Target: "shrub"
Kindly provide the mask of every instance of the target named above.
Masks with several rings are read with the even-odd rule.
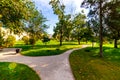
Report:
[[[15,43],[16,39],[13,35],[8,35],[7,39],[5,41],[5,47],[13,47]]]
[[[0,46],[3,46],[4,42],[4,39],[2,35],[0,33]]]
[[[1,30],[1,27],[0,29],[0,46],[4,46],[3,45],[5,41],[4,37],[5,35],[4,31]]]
[[[27,36],[23,36],[22,39],[27,46],[29,43],[29,38]]]
[[[36,43],[36,39],[34,38],[30,38],[29,41],[30,44],[33,45]]]
[[[46,44],[47,44],[48,41],[49,43],[50,39],[47,37],[43,37],[43,38],[42,42]]]

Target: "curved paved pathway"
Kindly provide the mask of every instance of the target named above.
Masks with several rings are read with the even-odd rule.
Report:
[[[8,62],[14,62],[26,64],[35,70],[41,78],[43,80],[74,80],[73,73],[72,75],[71,69],[69,63],[69,54],[74,50],[78,50],[76,49],[69,50],[60,55],[54,56],[38,57],[31,57],[23,56],[19,54],[14,55],[15,51],[14,47],[13,49],[5,49],[1,52],[0,53],[0,61],[3,62],[3,61]]]

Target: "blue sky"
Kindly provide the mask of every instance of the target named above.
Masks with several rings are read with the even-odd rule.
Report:
[[[50,34],[53,34],[53,27],[54,27],[56,22],[58,22],[58,18],[57,15],[54,14],[52,8],[50,4],[49,6],[49,1],[51,0],[32,0],[34,1],[37,8],[43,12],[41,13],[45,16],[43,17],[46,17],[48,21],[46,23],[50,28],[46,31]],[[78,13],[83,9],[80,8],[81,2],[84,0],[61,0],[62,2],[62,4],[63,2],[66,7],[65,12],[67,13],[65,14],[72,13]]]

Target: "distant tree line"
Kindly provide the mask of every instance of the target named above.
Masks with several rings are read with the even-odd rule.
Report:
[[[80,44],[80,42],[83,38],[87,43],[87,40],[94,42],[94,41],[99,42],[100,46],[100,56],[103,57],[103,42],[105,41],[112,42],[110,41],[114,40],[114,48],[118,48],[117,43],[118,45],[118,41],[120,38],[120,5],[120,1],[118,0],[84,0],[81,5],[81,7],[88,9],[89,9],[89,13],[88,13],[87,17],[85,16],[83,12],[81,12],[77,14],[71,15],[73,14],[66,14],[65,11],[65,5],[59,0],[51,0],[50,3],[50,4],[52,7],[55,14],[58,15],[59,22],[58,22],[54,28],[54,32],[53,37],[59,40],[60,40],[60,45],[62,45],[62,41],[65,40],[69,41],[70,40],[78,40],[78,44]]]

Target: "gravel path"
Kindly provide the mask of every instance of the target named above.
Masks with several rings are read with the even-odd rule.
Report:
[[[72,75],[71,69],[69,63],[69,54],[74,50],[78,50],[76,49],[69,50],[60,55],[54,56],[38,57],[31,57],[23,56],[19,54],[15,54],[15,48],[10,48],[12,49],[7,48],[5,49],[4,50],[0,52],[0,62],[13,62],[22,63],[27,65],[35,70],[41,78],[43,80],[74,80],[73,73]]]

